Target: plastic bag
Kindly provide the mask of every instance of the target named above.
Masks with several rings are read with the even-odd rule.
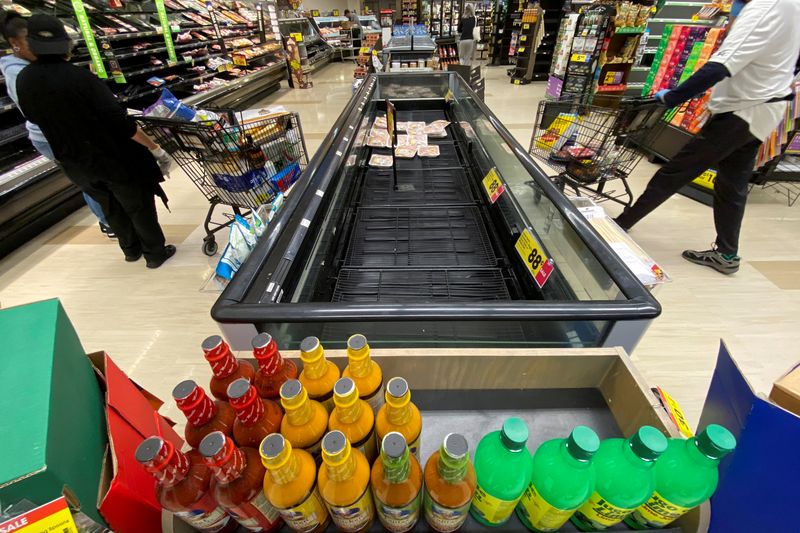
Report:
[[[235,215],[234,221],[230,226],[229,241],[225,248],[217,265],[215,271],[217,275],[227,280],[231,280],[236,273],[249,256],[256,242],[256,238],[249,225],[245,219],[239,215]]]
[[[251,220],[252,218],[251,226],[257,238],[260,238],[266,230],[269,220],[270,208],[272,207],[268,204],[263,204],[259,206],[251,209]]]
[[[154,104],[144,110],[143,115],[164,118],[172,118],[190,121],[194,120],[196,112],[191,108],[182,103],[178,98],[167,89],[163,89],[159,98]]]

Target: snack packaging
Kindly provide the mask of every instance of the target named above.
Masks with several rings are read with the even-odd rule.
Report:
[[[395,156],[399,158],[410,159],[416,156],[417,150],[417,146],[399,146],[395,148]]]
[[[426,146],[417,146],[417,154],[421,157],[438,157],[440,154],[440,150],[438,145],[430,145]]]
[[[573,146],[566,149],[570,156],[576,159],[592,159],[595,155],[595,151],[588,148],[577,146]]]
[[[181,102],[173,93],[167,89],[163,89],[159,98],[156,102],[144,110],[143,116],[150,116],[164,118],[173,118],[188,121],[194,120],[195,116],[195,111]]]
[[[369,161],[369,166],[378,167],[392,167],[392,156],[382,155],[373,153]]]

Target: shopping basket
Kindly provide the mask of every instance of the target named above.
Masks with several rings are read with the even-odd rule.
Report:
[[[634,198],[626,179],[644,155],[635,147],[657,133],[664,123],[661,119],[665,108],[655,99],[628,99],[604,95],[588,100],[573,97],[543,101],[539,104],[535,126],[528,153],[561,172],[553,178],[562,190],[569,185],[579,196],[582,192],[599,201],[610,200],[629,206]],[[623,186],[621,191],[610,188],[610,183],[618,181]]]
[[[203,252],[209,256],[216,254],[218,247],[214,234],[232,223],[233,215],[226,215],[227,221],[220,223],[211,220],[217,205],[230,206],[235,214],[272,201],[277,193],[283,192],[295,182],[308,164],[307,152],[298,114],[290,112],[274,113],[255,118],[230,110],[214,109],[220,119],[194,122],[169,118],[139,117],[142,127],[170,154],[210,203],[204,225],[206,233],[203,242]]]

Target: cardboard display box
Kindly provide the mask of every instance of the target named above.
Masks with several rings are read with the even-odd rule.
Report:
[[[772,402],[797,415],[800,415],[800,363],[774,383],[769,397]]]

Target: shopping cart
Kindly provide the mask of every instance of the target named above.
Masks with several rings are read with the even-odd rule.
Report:
[[[644,155],[636,147],[655,135],[665,123],[660,119],[666,109],[655,99],[632,99],[603,95],[588,101],[572,97],[563,99],[542,101],[539,105],[529,153],[560,172],[553,178],[560,188],[571,187],[579,196],[583,193],[599,201],[611,200],[626,206],[632,204],[633,196],[626,179]],[[621,184],[622,190],[612,188],[617,181]]]
[[[142,127],[170,154],[210,203],[204,225],[206,233],[203,242],[203,252],[211,257],[219,250],[214,234],[233,223],[233,215],[226,214],[227,221],[221,223],[211,220],[217,205],[230,206],[236,215],[272,200],[278,192],[283,192],[295,182],[308,164],[307,152],[298,114],[289,112],[275,113],[254,120],[232,110],[213,110],[220,116],[219,120],[192,122],[167,118],[139,117]]]

